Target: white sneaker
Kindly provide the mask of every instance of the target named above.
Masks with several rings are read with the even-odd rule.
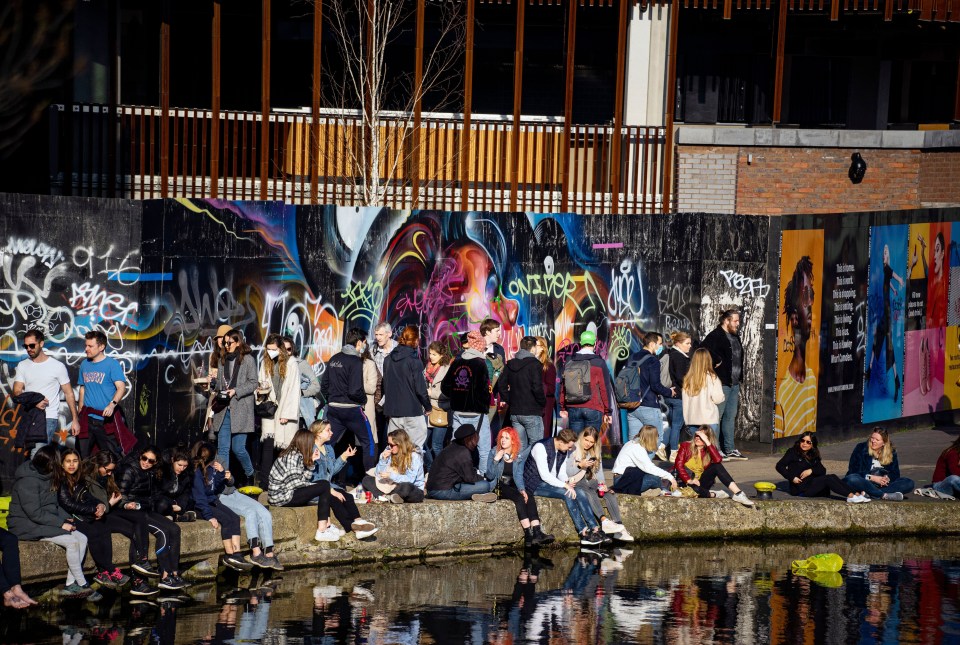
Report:
[[[339,541],[341,536],[338,530],[330,524],[325,530],[317,530],[315,534],[315,540],[319,542],[335,542]]]
[[[858,498],[858,503],[870,503],[872,500],[872,498],[865,494],[859,494],[861,495],[857,495],[854,497]]]
[[[675,463],[678,452],[678,450],[672,450],[670,453],[668,461],[671,463]]]
[[[619,541],[626,542],[634,542],[634,537],[625,530],[623,530],[618,534],[614,536],[614,539]]]
[[[357,539],[364,539],[371,536],[376,533],[380,528],[375,526],[371,529],[367,530],[356,531],[354,532]]]
[[[720,490],[715,491],[711,491],[713,498],[718,499],[727,499],[731,497],[726,491]]]
[[[934,491],[938,499],[952,501],[956,501],[956,497],[952,495],[938,491]]]
[[[655,455],[659,460],[663,461],[667,461],[667,449],[664,444],[660,444],[657,449]]]
[[[604,519],[601,526],[603,532],[611,535],[619,533],[625,531],[625,527],[621,524],[612,521],[608,519]]]
[[[732,496],[732,500],[744,506],[748,507],[752,507],[756,504],[753,500],[749,499],[743,491],[741,491]]]

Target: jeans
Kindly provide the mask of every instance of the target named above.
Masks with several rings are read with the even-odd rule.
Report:
[[[511,415],[511,422],[514,428],[518,433],[521,444],[521,450],[526,449],[544,438],[544,429],[542,416],[538,415]]]
[[[244,473],[248,478],[252,475],[254,470],[251,458],[246,447],[246,434],[236,434],[231,436],[230,410],[227,410],[218,433],[217,442],[217,459],[225,468],[229,468],[229,456],[231,449],[240,463]]]
[[[566,495],[566,490],[541,482],[534,492],[536,496],[560,499],[564,501],[578,534],[588,528],[595,529],[599,527],[585,494],[577,494],[576,499],[572,499]]]
[[[664,444],[672,451],[677,450],[680,442],[680,434],[684,424],[682,399],[664,398],[668,409],[667,417],[668,423],[668,431],[665,436]]]
[[[238,492],[230,494],[221,494],[218,498],[221,504],[244,518],[247,541],[251,543],[253,539],[258,539],[265,551],[273,546],[273,535],[272,516],[266,508],[256,500]]]
[[[721,445],[722,452],[726,455],[735,450],[734,437],[734,430],[735,422],[739,405],[740,385],[739,384],[732,386],[722,386],[723,393],[725,398],[724,402],[717,405],[720,416],[720,435],[718,439]]]
[[[960,495],[960,476],[956,475],[950,475],[943,480],[932,485],[935,491],[954,496]]]
[[[641,405],[634,410],[628,412],[627,416],[630,438],[635,438],[644,425],[651,425],[657,429],[658,439],[658,446],[665,443],[664,438],[665,433],[662,414],[659,407],[655,408]]]
[[[47,443],[53,443],[53,439],[55,434],[59,429],[59,420],[55,418],[56,419],[51,419],[47,418],[46,421],[46,425]],[[117,455],[118,457],[121,455]]]
[[[885,487],[879,487],[874,483],[867,480],[865,476],[854,474],[849,474],[842,479],[854,492],[863,491],[873,498],[879,498],[888,493],[900,492],[901,493],[908,493],[915,489],[915,483],[911,479],[903,477],[892,481]]]
[[[699,425],[687,425],[686,429],[688,436],[687,438],[692,439],[696,433],[699,429]],[[703,425],[707,425],[713,430],[715,437],[718,435],[719,429],[719,424],[701,424]]]
[[[453,412],[453,428],[454,434],[461,425],[469,424],[473,425],[478,429],[479,435],[479,442],[477,447],[479,454],[479,462],[481,469],[486,467],[488,456],[491,449],[491,427],[487,415],[467,412]]]
[[[481,494],[491,492],[495,486],[495,482],[483,480],[476,483],[456,483],[452,489],[428,491],[426,496],[431,499],[456,501],[459,500],[469,500],[473,494]]]
[[[603,414],[601,411],[583,407],[570,407],[567,409],[568,415],[568,427],[578,433],[585,427],[593,427],[599,431],[601,427],[603,419]]]
[[[628,467],[622,475],[615,475],[612,490],[618,493],[633,495],[639,495],[647,490],[654,489],[660,489],[663,485],[663,480],[658,476],[642,471],[638,468],[634,467]]]
[[[606,516],[615,523],[622,523],[622,517],[620,512],[616,494],[613,490],[607,490],[602,498],[600,497],[598,483],[595,478],[588,480],[584,477],[575,486],[578,496],[584,495],[589,503],[594,514],[598,518]],[[604,502],[606,502],[606,511],[604,508]]]

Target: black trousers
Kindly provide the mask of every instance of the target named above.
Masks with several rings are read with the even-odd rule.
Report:
[[[181,531],[179,526],[162,515],[149,511],[135,511],[143,514],[147,529],[155,537],[157,562],[162,572],[171,573],[179,571],[179,562],[181,547]]]
[[[133,530],[133,537],[130,538],[129,559],[130,563],[146,558],[148,553],[149,543],[149,532],[147,519],[144,513],[140,511],[133,511],[124,509],[119,505],[112,508],[108,515],[114,521],[122,520],[132,526]]]
[[[88,439],[77,439],[77,446],[82,458],[87,459],[90,455],[90,449],[93,443],[96,443],[100,450],[109,450],[120,459],[123,455],[123,453],[116,435],[110,435],[106,434],[102,420],[88,418]]]
[[[218,503],[210,504],[211,513],[214,519],[216,519],[220,525],[221,540],[228,540],[235,536],[240,536],[240,518],[238,514],[231,509]]]
[[[77,530],[88,538],[88,548],[96,566],[99,570],[112,572],[115,567],[113,559],[112,534],[117,533],[126,537],[133,544],[138,530],[135,524],[127,519],[114,515],[112,511],[108,513],[98,520],[88,521],[80,521],[76,523]],[[146,530],[146,526],[142,525],[141,533]]]
[[[725,468],[722,463],[711,462],[705,469],[700,478],[700,486],[695,486],[691,487],[697,492],[699,498],[707,498],[711,497],[710,490],[717,479],[724,485],[729,487],[734,481]]]
[[[528,493],[526,503],[521,493],[515,486],[501,484],[499,488],[499,495],[501,499],[507,499],[513,502],[519,519],[539,522],[540,520],[536,503],[535,497],[532,493]]]
[[[4,593],[14,586],[21,584],[21,574],[18,538],[12,533],[0,527],[0,550],[3,554],[2,565],[0,565],[0,594]]]
[[[174,497],[170,497],[165,494],[157,499],[156,504],[156,511],[162,515],[167,515],[174,516],[188,511],[195,510],[195,504],[192,495],[192,491],[187,490]],[[178,511],[172,510],[173,504],[178,506],[182,509]]]
[[[394,494],[398,494],[407,503],[421,503],[424,499],[424,491],[409,482],[405,482],[397,484],[393,491]],[[365,475],[362,481],[363,489],[374,494],[378,491],[374,477],[369,475]]]
[[[853,490],[835,474],[826,474],[828,475],[812,476],[804,479],[801,484],[795,487],[791,487],[797,490],[797,495],[807,497],[829,497],[831,492],[846,498]]]
[[[328,520],[331,510],[344,529],[348,531],[353,521],[359,518],[360,514],[352,497],[344,492],[345,501],[342,502],[331,495],[331,485],[329,481],[320,481],[294,490],[292,499],[284,506],[307,506],[313,498],[318,498],[317,517],[318,521]]]

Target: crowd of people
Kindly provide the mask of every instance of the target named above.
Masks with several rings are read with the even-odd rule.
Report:
[[[189,448],[160,449],[134,437],[119,406],[127,387],[119,362],[105,354],[107,338],[99,331],[87,333],[76,398],[63,364],[45,353],[42,331],[28,330],[24,342],[28,356],[17,368],[13,393],[25,412],[17,441],[29,458],[16,472],[7,531],[0,531],[3,560],[0,588],[7,606],[24,609],[33,602],[20,586],[18,540],[45,540],[65,549],[67,572],[62,595],[97,599],[96,585],[142,595],[186,588],[179,561],[181,522],[209,522],[223,541],[222,565],[239,571],[283,568],[274,549],[271,512],[259,499],[271,506],[316,506],[316,541],[336,543],[352,532],[356,539],[368,539],[381,529],[357,508],[362,502],[419,503],[428,500],[512,501],[528,548],[554,542],[541,521],[536,498],[562,499],[584,546],[633,541],[618,505],[618,495],[728,498],[747,507],[754,505],[723,464],[745,458],[734,446],[733,423],[738,407],[744,353],[738,335],[740,313],[730,309],[696,350],[688,333],[673,332],[668,350],[660,333],[650,332],[614,377],[596,349],[596,330],[588,326],[559,368],[551,362],[546,338],[525,336],[510,359],[501,345],[502,326],[491,318],[460,337],[430,343],[423,362],[418,328],[407,325],[396,337],[387,323],[376,326],[371,344],[364,329],[349,329],[341,350],[327,361],[319,378],[290,337],[272,333],[265,339],[260,363],[239,330],[220,326],[204,377],[195,379],[207,403],[203,438]],[[792,495],[810,497],[838,495],[853,503],[902,499],[908,492],[950,500],[960,491],[960,439],[941,455],[930,487],[915,489],[913,481],[900,475],[897,454],[886,431],[878,427],[853,452],[845,477],[826,473],[813,432],[804,432],[776,465]],[[607,478],[600,451],[613,416],[623,410],[628,434]],[[114,562],[111,534],[128,537],[130,569],[122,571]],[[69,407],[68,443],[59,429],[60,406]],[[82,564],[88,549],[98,572],[86,578]],[[155,536],[154,565],[150,560],[148,535]]]

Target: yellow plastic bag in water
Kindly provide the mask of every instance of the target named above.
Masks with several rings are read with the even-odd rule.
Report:
[[[10,503],[12,498],[9,495],[4,497],[0,497],[0,527],[6,529]]]
[[[835,588],[843,586],[843,579],[840,573],[827,571],[818,571],[810,569],[794,569],[794,575],[806,577],[816,584],[828,588]]]
[[[805,560],[796,560],[791,564],[794,571],[801,570],[827,572],[839,572],[843,565],[843,560],[838,554],[832,553],[825,553],[812,556]]]

